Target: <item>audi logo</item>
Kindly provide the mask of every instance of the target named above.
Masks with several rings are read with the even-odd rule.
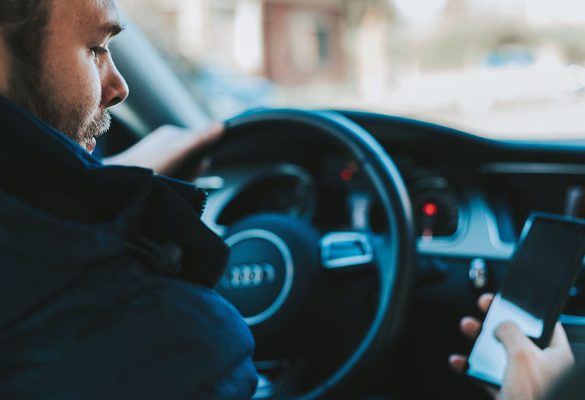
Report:
[[[221,281],[221,286],[225,289],[240,289],[255,288],[275,282],[275,268],[271,264],[265,263],[259,264],[247,264],[236,266],[229,266]]]

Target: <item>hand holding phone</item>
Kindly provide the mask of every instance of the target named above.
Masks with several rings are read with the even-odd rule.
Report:
[[[507,278],[500,292],[495,296],[480,333],[469,357],[467,375],[495,386],[501,386],[509,357],[502,342],[518,338],[518,333],[522,333],[521,337],[528,340],[527,336],[532,339],[534,352],[549,345],[553,331],[570,288],[582,264],[585,253],[585,222],[577,219],[541,214],[535,214],[530,217],[526,224],[516,253],[510,267]],[[504,332],[514,332],[509,340],[507,336],[497,339],[495,329],[501,330],[504,325]]]
[[[538,347],[513,323],[507,322],[497,328],[496,335],[506,349],[507,356],[507,363],[506,370],[498,398],[502,400],[531,399],[541,399],[554,385],[574,364],[574,357],[566,334],[561,324],[557,323],[554,329],[550,344],[543,350]]]
[[[575,361],[567,336],[561,324],[556,324],[550,344],[546,349],[542,350],[535,345],[514,323],[508,322],[499,326],[495,334],[500,342],[504,345],[507,355],[507,364],[501,388],[497,389],[492,385],[486,385],[486,389],[498,400],[539,399],[551,388],[556,381],[574,365]],[[481,322],[471,317],[464,317],[461,322],[461,329],[463,334],[472,340],[476,340],[482,328]],[[449,357],[449,361],[452,367],[460,373],[465,373],[467,366],[467,356],[453,354]],[[478,307],[482,313],[486,314],[495,296],[488,292],[479,298]]]

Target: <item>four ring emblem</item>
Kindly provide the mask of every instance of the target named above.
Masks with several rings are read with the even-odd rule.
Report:
[[[221,281],[221,286],[225,289],[238,289],[255,288],[275,282],[275,269],[273,265],[266,263],[259,263],[257,264],[247,264],[227,267],[228,268]]]

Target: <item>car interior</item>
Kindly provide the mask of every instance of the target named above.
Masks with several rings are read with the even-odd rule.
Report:
[[[211,167],[194,182],[209,193],[203,220],[232,246],[233,252],[226,274],[216,289],[238,307],[257,341],[256,364],[260,377],[256,398],[321,398],[454,399],[489,398],[479,386],[450,369],[447,360],[450,353],[468,354],[472,345],[459,331],[459,320],[466,315],[480,317],[475,301],[483,293],[497,290],[504,277],[525,220],[534,210],[585,218],[585,142],[491,139],[440,124],[395,115],[340,109],[257,108],[227,120],[225,137],[200,155],[212,159]],[[127,148],[156,127],[167,124],[200,129],[211,121],[165,60],[132,25],[112,46],[113,57],[132,90],[127,102],[114,108],[112,132],[100,139],[101,156],[113,155]],[[561,318],[578,361],[585,356],[585,275],[573,287]],[[257,243],[246,247],[246,234],[274,243],[285,255],[283,268],[271,261],[270,250]]]

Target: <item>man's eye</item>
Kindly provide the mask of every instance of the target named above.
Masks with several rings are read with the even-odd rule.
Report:
[[[103,47],[97,46],[90,49],[95,56],[106,54],[110,53],[109,52],[109,50]]]

